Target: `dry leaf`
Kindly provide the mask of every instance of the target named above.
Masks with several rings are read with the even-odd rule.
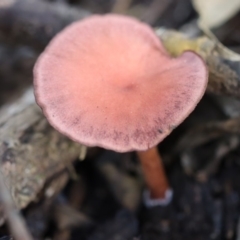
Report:
[[[193,0],[193,4],[198,14],[199,12],[201,25],[207,26],[209,28],[219,27],[220,26],[227,21],[237,13],[240,9],[240,1],[238,0]]]

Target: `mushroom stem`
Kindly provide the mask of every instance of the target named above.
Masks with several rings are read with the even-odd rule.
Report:
[[[145,180],[149,190],[151,199],[164,199],[166,195],[167,190],[169,190],[169,185],[165,172],[162,160],[160,155],[157,149],[157,147],[152,148],[145,151],[138,151],[137,153],[140,160],[145,178]]]

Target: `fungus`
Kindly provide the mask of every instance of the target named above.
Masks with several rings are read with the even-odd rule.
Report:
[[[37,61],[34,70],[34,85],[36,100],[48,120],[53,127],[73,140],[88,146],[98,146],[120,152],[124,152],[136,150],[141,162],[150,194],[149,205],[168,202],[172,195],[169,186],[160,157],[155,146],[160,142],[191,113],[202,97],[205,91],[207,83],[207,70],[203,61],[199,56],[190,51],[183,53],[179,58],[171,58],[156,35],[147,25],[129,17],[111,14],[103,16],[92,16],[81,21],[73,23],[61,32],[53,39]]]

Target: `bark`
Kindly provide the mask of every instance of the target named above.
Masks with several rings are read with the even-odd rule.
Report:
[[[4,180],[18,208],[25,208],[31,201],[36,200],[38,194],[48,179],[64,169],[80,154],[81,149],[80,145],[71,141],[56,131],[50,126],[39,108],[35,103],[32,90],[30,88],[18,101],[4,106],[0,111],[0,168],[4,178]]]

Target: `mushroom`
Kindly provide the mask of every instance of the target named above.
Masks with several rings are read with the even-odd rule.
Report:
[[[34,86],[36,100],[48,120],[53,127],[73,140],[88,146],[98,146],[120,152],[137,151],[145,176],[149,191],[146,195],[147,205],[166,204],[170,201],[172,194],[156,145],[162,141],[165,137],[191,113],[204,94],[206,88],[208,76],[206,67],[202,59],[194,53],[189,51],[185,52],[178,58],[173,58],[168,55],[162,44],[150,27],[134,18],[111,14],[103,16],[95,15],[74,23],[67,27],[53,39],[39,58],[34,68]]]

